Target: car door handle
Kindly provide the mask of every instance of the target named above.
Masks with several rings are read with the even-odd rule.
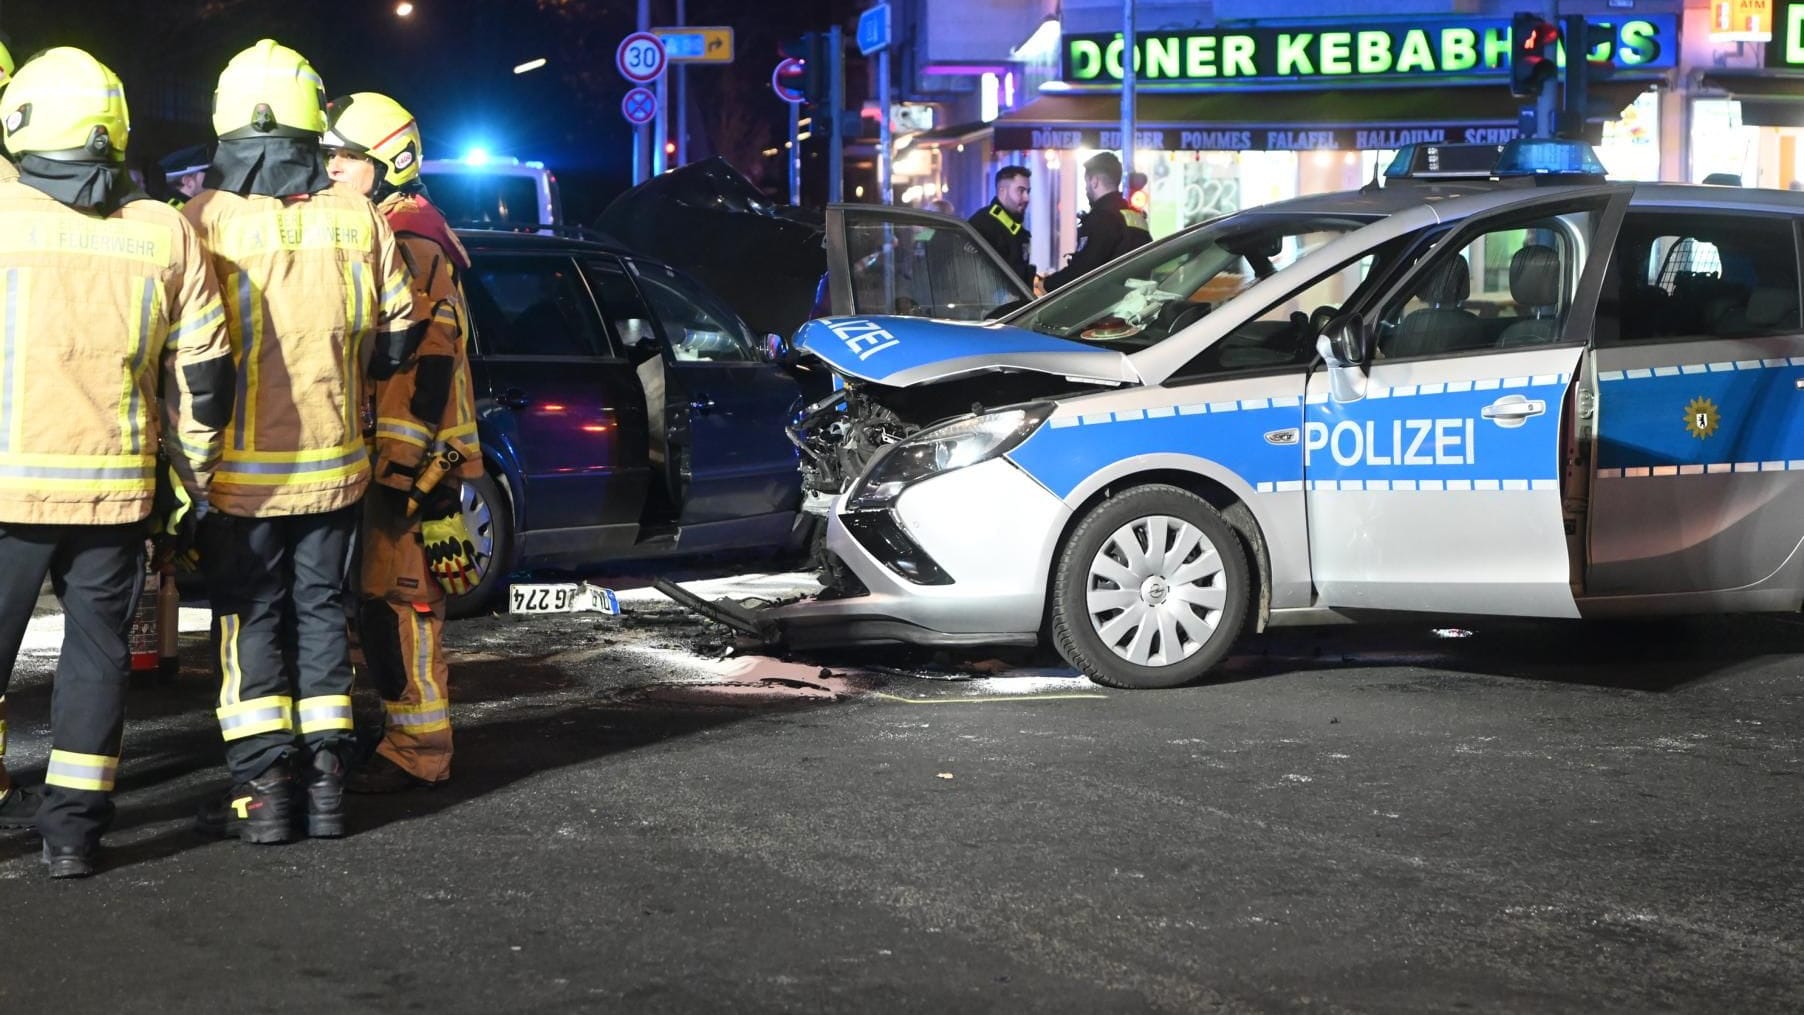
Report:
[[[703,394],[691,401],[690,406],[697,414],[705,415],[710,413],[716,406],[716,402],[711,396]]]
[[[1482,417],[1492,421],[1501,427],[1508,428],[1520,427],[1531,417],[1545,414],[1546,404],[1544,400],[1530,399],[1518,393],[1503,396],[1481,410]]]
[[[503,405],[511,409],[518,410],[524,409],[530,404],[530,400],[520,388],[508,388],[499,396],[498,401]]]

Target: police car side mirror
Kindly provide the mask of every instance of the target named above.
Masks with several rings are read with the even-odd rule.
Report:
[[[1318,351],[1329,364],[1335,367],[1364,369],[1369,362],[1371,353],[1369,335],[1359,314],[1350,314],[1329,323],[1318,340]]]
[[[1337,402],[1352,402],[1364,399],[1367,379],[1366,368],[1370,361],[1371,349],[1370,337],[1360,316],[1352,314],[1337,320],[1329,325],[1317,341],[1317,351],[1328,365],[1331,395]]]
[[[778,334],[771,333],[764,336],[764,341],[760,350],[765,361],[778,364],[788,364],[791,360],[793,350],[788,340]]]

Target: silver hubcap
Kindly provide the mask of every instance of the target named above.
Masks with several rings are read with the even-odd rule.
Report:
[[[494,563],[495,543],[493,508],[480,494],[474,483],[462,483],[460,491],[460,501],[465,524],[472,537],[475,550],[475,566],[479,581],[486,577]]]
[[[1217,632],[1227,600],[1226,577],[1219,549],[1196,527],[1176,517],[1157,515],[1137,519],[1119,528],[1106,539],[1090,563],[1087,584],[1087,610],[1094,631],[1115,654],[1137,665],[1153,667],[1172,665],[1196,653]]]

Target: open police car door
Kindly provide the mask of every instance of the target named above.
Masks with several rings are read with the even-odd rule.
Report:
[[[945,215],[909,209],[867,205],[829,205],[825,218],[828,276],[828,308],[832,315],[893,315],[969,321],[990,319],[1033,298],[1029,285],[1021,280],[967,222]]]
[[[1321,604],[1330,607],[1577,617],[1563,499],[1569,402],[1593,326],[1600,285],[1628,198],[1626,188],[1530,190],[1506,206],[1459,222],[1370,307],[1355,336],[1342,335],[1329,365],[1311,377],[1306,400],[1304,447],[1312,569]]]

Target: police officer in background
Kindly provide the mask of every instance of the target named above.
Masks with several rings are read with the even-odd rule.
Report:
[[[441,213],[426,198],[420,178],[421,136],[413,116],[390,97],[373,93],[356,93],[332,101],[323,143],[330,153],[328,171],[340,189],[374,200],[394,231],[410,278],[416,328],[395,372],[375,384],[375,472],[361,527],[360,636],[366,667],[384,704],[385,732],[373,758],[351,778],[352,792],[387,793],[435,786],[449,779],[452,751],[447,666],[441,648],[446,592],[467,592],[477,579],[471,539],[463,518],[459,487],[482,474],[472,383],[466,353],[469,316],[459,280],[471,261]]]
[[[157,501],[159,446],[183,488],[174,505],[202,503],[231,408],[234,376],[217,284],[194,231],[178,212],[132,189],[124,167],[129,118],[120,79],[91,56],[74,48],[46,50],[19,69],[0,101],[0,129],[20,176],[0,183],[0,350],[13,381],[0,391],[0,696],[4,689],[46,576],[65,609],[65,636],[53,684],[52,742],[37,825],[52,878],[91,875],[100,837],[111,819],[129,673],[127,633],[143,582],[146,521]],[[184,527],[191,510],[156,513],[172,535]]]
[[[972,216],[969,221],[983,239],[993,248],[1026,285],[1032,286],[1036,271],[1030,260],[1030,234],[1024,223],[1031,187],[1031,173],[1026,167],[1011,165],[998,170],[995,176],[996,196],[989,205]]]
[[[1050,292],[1082,276],[1095,268],[1152,241],[1144,213],[1132,209],[1120,193],[1123,171],[1119,158],[1111,152],[1102,152],[1085,162],[1085,184],[1090,203],[1089,211],[1079,217],[1077,250],[1071,255],[1064,269],[1045,276],[1045,288]]]
[[[159,160],[159,168],[162,173],[168,204],[179,207],[198,194],[204,187],[204,178],[210,162],[206,146],[196,145],[176,151]]]
[[[234,788],[200,814],[200,830],[262,844],[293,840],[292,807],[303,808],[309,836],[343,836],[342,781],[352,747],[351,674],[343,593],[348,549],[371,470],[361,420],[367,372],[391,367],[407,334],[413,300],[392,232],[368,200],[333,189],[319,144],[326,124],[324,85],[305,57],[267,38],[235,56],[220,75],[212,114],[219,141],[203,191],[181,210],[196,227],[221,280],[233,353],[239,364],[239,392],[200,536],[201,561],[207,575],[222,679],[217,711]],[[284,648],[292,648],[292,673],[285,664]]]

